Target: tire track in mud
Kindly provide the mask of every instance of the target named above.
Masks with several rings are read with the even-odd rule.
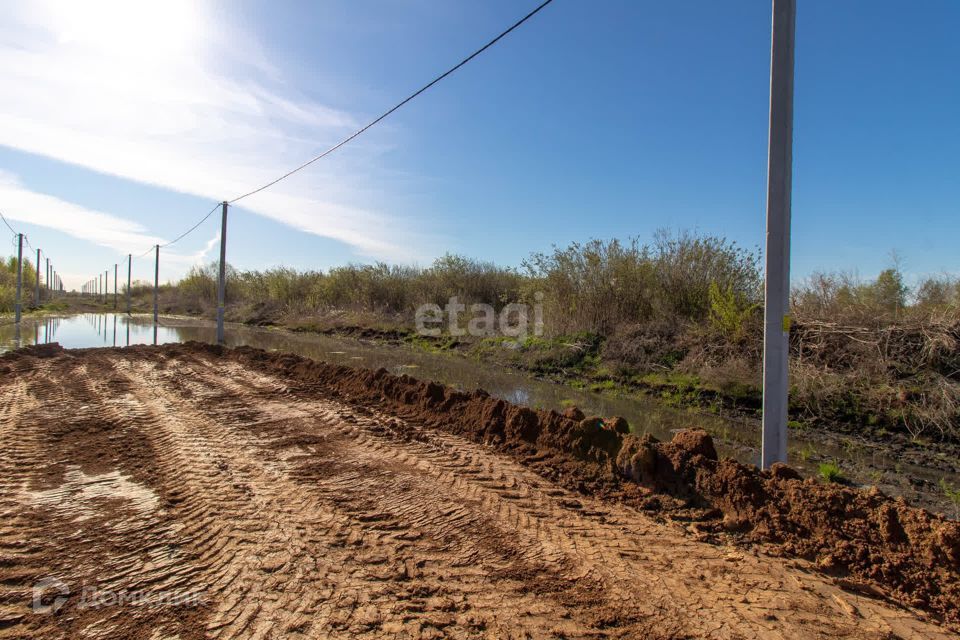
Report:
[[[35,583],[37,576],[32,567],[38,554],[31,541],[34,537],[17,535],[26,530],[28,525],[18,498],[20,489],[29,479],[30,448],[28,440],[31,434],[17,429],[22,421],[21,416],[34,410],[36,406],[35,399],[26,392],[32,376],[24,375],[3,386],[0,407],[0,573],[3,577],[0,581],[0,635],[4,629],[22,624],[27,614],[21,605],[32,596],[24,586]]]
[[[3,595],[0,637],[211,637],[215,638],[416,637],[885,637],[950,637],[907,611],[849,594],[786,563],[692,541],[675,527],[657,524],[636,511],[569,493],[513,461],[470,441],[331,398],[318,389],[291,389],[281,381],[227,361],[189,354],[175,357],[115,350],[80,353],[74,366],[40,361],[0,389],[0,508],[21,524],[0,524],[0,559],[27,571]],[[110,588],[201,593],[206,601],[199,607],[107,607],[82,612],[69,602],[55,620],[22,613],[29,578],[55,569],[74,582],[92,581]],[[70,557],[56,557],[35,541],[75,529],[78,512],[101,529],[66,539]],[[126,496],[118,500],[90,491],[98,483]],[[47,496],[39,507],[24,503],[27,494]]]
[[[407,630],[416,635],[428,628],[439,630],[454,624],[506,637],[518,630],[499,626],[494,618],[475,617],[474,610],[493,611],[518,607],[523,600],[531,614],[526,622],[530,632],[554,625],[559,633],[587,633],[587,628],[562,621],[570,615],[535,600],[533,595],[491,590],[488,576],[476,567],[482,556],[494,553],[482,544],[473,544],[472,553],[447,559],[470,538],[490,543],[480,529],[492,523],[470,516],[455,499],[427,493],[436,505],[414,504],[410,496],[424,500],[413,478],[394,471],[385,473],[384,461],[362,461],[362,448],[356,448],[357,431],[329,410],[313,416],[300,411],[278,423],[276,417],[251,417],[247,403],[238,403],[230,393],[211,391],[181,371],[157,387],[179,387],[176,398],[165,396],[147,402],[191,402],[190,424],[202,434],[187,450],[214,450],[217,441],[232,441],[231,455],[219,461],[221,467],[244,470],[250,493],[237,499],[256,503],[231,515],[231,522],[248,518],[269,522],[282,549],[258,549],[258,555],[283,560],[271,577],[277,581],[269,591],[282,592],[266,621],[270,626],[296,616],[291,603],[316,594],[325,598],[311,604],[310,627],[301,630],[309,637],[338,630],[352,635]],[[230,588],[241,594],[236,603],[256,602],[262,595],[258,590],[262,577],[243,557],[229,560],[239,567]],[[243,429],[229,428],[239,413],[247,424],[279,428],[279,445],[286,441],[301,452],[299,461],[282,454],[262,455],[272,443]],[[288,423],[305,418],[329,434],[305,438]],[[398,497],[392,512],[381,504],[379,482]],[[346,462],[326,459],[327,467],[318,469],[314,462],[322,447]],[[244,630],[253,622],[245,618],[224,630],[223,638]],[[315,575],[323,576],[335,588],[331,593],[315,580]],[[229,608],[214,616],[213,628],[229,616]],[[336,475],[314,485],[324,470],[336,470]],[[323,566],[302,567],[304,561],[315,566],[319,555],[325,562]],[[251,608],[250,619],[266,617]],[[136,376],[150,376],[152,372],[140,370]],[[464,601],[457,603],[449,593]],[[284,504],[293,495],[293,504]]]
[[[34,400],[13,424],[14,447],[4,431],[0,450],[19,454],[8,462],[21,471],[12,486],[4,486],[4,495],[18,503],[21,520],[12,529],[0,528],[0,543],[14,536],[19,541],[29,541],[30,554],[16,559],[16,566],[22,574],[17,612],[19,620],[9,637],[92,638],[140,637],[148,628],[159,637],[202,637],[195,620],[204,616],[201,608],[173,603],[157,604],[151,594],[181,592],[188,580],[181,569],[184,560],[175,524],[158,505],[158,497],[132,477],[149,478],[149,450],[136,426],[136,415],[114,421],[110,404],[118,381],[108,369],[71,363],[65,371],[39,366],[28,389]],[[61,581],[70,595],[56,615],[37,615],[32,612],[33,585],[42,579]],[[131,604],[117,604],[122,597]],[[56,596],[59,583],[51,591]]]
[[[675,629],[684,633],[706,634],[709,628],[680,622],[701,605],[698,598],[689,596],[691,584],[673,579],[669,558],[677,555],[677,539],[663,539],[655,529],[659,528],[635,513],[617,513],[605,508],[584,517],[578,500],[510,461],[503,460],[457,437],[421,430],[413,438],[388,426],[399,422],[386,416],[362,415],[342,405],[291,398],[283,401],[270,400],[287,394],[283,384],[249,372],[238,366],[218,362],[216,371],[204,362],[190,367],[179,378],[190,394],[214,420],[220,417],[224,402],[243,394],[258,393],[263,398],[255,405],[261,415],[247,417],[253,424],[266,423],[285,415],[306,422],[320,420],[321,426],[352,425],[346,430],[358,445],[349,451],[337,450],[363,465],[388,466],[393,462],[425,472],[442,482],[416,495],[446,495],[481,506],[472,513],[495,514],[493,520],[471,528],[460,510],[450,510],[440,519],[445,526],[470,531],[472,541],[489,536],[478,532],[498,525],[509,532],[495,541],[529,564],[546,561],[541,567],[562,566],[569,575],[601,585],[606,600],[616,603],[614,618],[641,619],[656,617],[661,631]],[[749,577],[742,566],[732,571],[730,558],[714,553],[712,559],[697,551],[713,549],[687,541],[687,556],[707,572],[726,577],[709,587],[724,594],[750,593],[740,585],[751,580],[768,589],[776,586],[762,567]],[[385,495],[367,510],[404,520],[433,539],[441,539],[447,532],[442,529],[430,530],[431,516],[412,517],[403,511],[404,496]],[[741,607],[729,604],[721,617],[754,619],[758,629],[769,627],[768,612],[760,598]],[[333,491],[377,496],[376,487],[354,475],[332,484]],[[818,616],[825,602],[815,598],[808,611],[796,611],[801,603],[789,603],[795,615]],[[454,565],[463,558],[474,564],[490,560],[473,549],[453,560]],[[692,587],[703,592],[702,573],[696,574]],[[830,598],[826,606],[847,608]],[[651,534],[638,545],[638,533]],[[825,631],[844,632],[844,624]],[[606,612],[592,611],[596,620]],[[603,526],[596,526],[597,519],[609,521]],[[345,504],[361,503],[353,496]],[[517,548],[526,536],[526,549]],[[361,512],[360,520],[370,516]]]

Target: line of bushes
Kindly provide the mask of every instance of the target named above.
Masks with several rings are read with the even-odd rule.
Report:
[[[4,260],[0,260],[0,312],[11,312],[15,310],[16,296],[17,268],[17,260],[14,255]],[[22,302],[25,308],[32,306],[35,298],[35,289],[37,273],[34,264],[28,260],[24,260],[22,275]]]

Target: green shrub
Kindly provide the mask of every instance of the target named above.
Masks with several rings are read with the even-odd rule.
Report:
[[[635,238],[627,242],[594,240],[553,249],[551,253],[534,253],[523,265],[528,279],[524,286],[527,294],[537,291],[544,293],[544,318],[547,332],[559,334],[588,331],[609,335],[616,327],[627,324],[643,324],[654,318],[678,318],[697,320],[707,318],[710,312],[710,290],[712,286],[728,291],[746,307],[760,301],[761,281],[757,256],[720,237],[658,231],[652,243],[642,244]]]
[[[11,312],[15,309],[16,299],[17,261],[15,255],[0,261],[0,312]],[[36,279],[36,273],[33,263],[24,258],[21,285],[21,300],[25,309],[33,306],[34,294]]]
[[[844,479],[843,472],[839,465],[833,462],[820,463],[818,467],[818,472],[820,476],[824,481],[832,483],[841,483]]]
[[[710,321],[714,328],[731,341],[738,342],[744,337],[747,321],[751,315],[759,308],[759,304],[749,304],[740,296],[735,293],[732,284],[723,289],[715,282],[711,282],[709,290],[710,309],[709,314]]]

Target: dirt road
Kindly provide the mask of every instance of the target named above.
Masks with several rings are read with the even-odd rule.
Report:
[[[480,444],[345,401],[319,388],[298,387],[214,355],[143,348],[62,353],[49,358],[24,358],[12,364],[0,387],[0,638],[204,638],[451,637],[830,638],[953,637],[917,612],[844,591],[805,565],[696,541],[679,526],[660,524],[636,510],[571,493],[511,459]],[[37,603],[45,612],[34,612],[31,601],[37,582],[46,588]]]

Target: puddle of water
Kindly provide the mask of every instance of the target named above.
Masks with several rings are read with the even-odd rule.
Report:
[[[753,464],[759,464],[760,425],[758,421],[741,417],[733,418],[676,409],[665,405],[650,397],[622,397],[575,389],[566,385],[535,380],[521,373],[455,355],[435,353],[347,338],[230,324],[226,332],[226,345],[232,346],[246,345],[272,351],[290,352],[314,359],[347,366],[382,367],[396,374],[409,373],[421,379],[437,381],[463,390],[484,389],[492,395],[520,405],[560,411],[573,403],[589,415],[623,416],[636,432],[649,432],[660,439],[669,439],[676,431],[694,426],[705,429],[716,438],[719,452]],[[18,332],[13,324],[0,326],[0,351],[36,343],[58,342],[66,348],[79,348],[193,341],[214,343],[216,339],[215,323],[207,320],[177,317],[163,317],[155,328],[150,315],[100,314],[83,314],[54,318],[25,318]],[[845,448],[817,442],[809,445],[821,457],[837,460],[844,470],[867,467],[888,471],[897,477],[912,476],[936,483],[943,477],[955,485],[960,485],[960,478],[935,469],[905,464],[876,447]],[[791,433],[791,464],[807,473],[816,474],[816,464],[799,456],[809,443],[802,433]],[[859,478],[866,483],[873,483],[872,478]]]
[[[124,314],[81,314],[70,316],[34,318],[24,318],[19,326],[14,323],[0,325],[0,353],[21,346],[58,342],[66,348],[86,348],[124,346],[135,344],[161,344],[181,342],[180,334],[172,327],[166,326],[164,319],[154,330],[151,316],[137,316],[129,317]]]
[[[96,510],[93,500],[102,499],[115,499],[120,498],[130,502],[131,507],[141,512],[155,511],[159,502],[159,496],[148,488],[130,480],[117,471],[96,475],[89,475],[81,471],[79,467],[69,467],[65,473],[63,483],[59,486],[51,489],[27,492],[27,498],[32,504],[66,510],[76,514],[76,521],[85,520],[93,516]]]

